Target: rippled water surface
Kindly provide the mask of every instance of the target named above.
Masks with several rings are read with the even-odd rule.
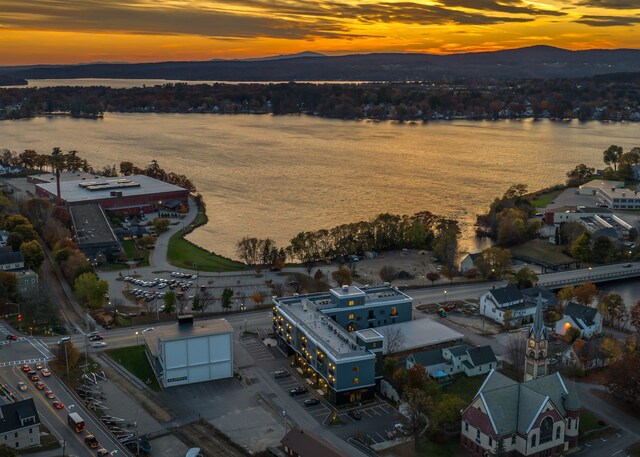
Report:
[[[465,234],[464,247],[473,248],[473,224],[477,213],[485,210],[491,201],[513,183],[523,182],[536,189],[564,181],[566,172],[580,162],[600,167],[602,151],[612,144],[619,144],[626,149],[640,144],[640,124],[617,124],[540,121],[457,121],[422,124],[332,120],[301,116],[282,117],[247,115],[228,116],[201,114],[106,114],[103,119],[95,120],[52,117],[0,122],[0,148],[49,152],[54,145],[66,150],[76,149],[96,167],[128,160],[142,166],[156,158],[163,168],[190,176],[206,200],[210,222],[190,236],[193,242],[218,253],[234,258],[234,243],[244,235],[273,238],[282,246],[296,233],[370,218],[382,212],[409,213],[426,210],[460,220]]]

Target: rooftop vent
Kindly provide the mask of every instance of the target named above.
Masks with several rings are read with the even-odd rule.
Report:
[[[193,315],[180,315],[182,316],[178,316],[178,325],[181,327],[192,327],[193,325],[194,320]]]
[[[347,285],[343,285],[342,287],[343,291],[347,291],[349,290],[349,286]]]

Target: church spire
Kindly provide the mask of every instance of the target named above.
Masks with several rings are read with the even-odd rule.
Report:
[[[545,330],[542,308],[543,301],[541,293],[539,293],[537,299],[535,315],[534,314],[533,328],[532,326],[533,335],[536,341],[540,341],[543,336],[543,332],[546,333]]]
[[[544,324],[543,311],[542,313],[543,302],[542,295],[538,294],[533,323],[529,326],[528,341],[525,358],[525,373],[524,378],[525,382],[548,374],[547,347],[547,330]]]

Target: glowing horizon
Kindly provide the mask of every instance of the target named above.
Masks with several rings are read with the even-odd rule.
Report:
[[[304,1],[298,0],[124,0],[117,2],[98,0],[0,0],[0,65],[65,64],[97,62],[142,62],[253,58],[312,51],[330,55],[377,52],[416,52],[440,54],[490,51],[538,45],[548,45],[572,50],[595,49],[640,48],[640,5],[634,0],[422,0],[364,2],[349,0]]]

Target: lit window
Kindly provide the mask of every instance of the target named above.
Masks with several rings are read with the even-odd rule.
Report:
[[[392,307],[391,310],[391,316],[397,316],[397,309],[396,307]]]
[[[354,300],[350,300],[348,303],[348,306],[354,306],[354,302],[355,304]]]
[[[353,378],[353,384],[359,384],[359,378]]]
[[[354,317],[354,314],[349,314],[348,318],[350,319],[354,319],[355,315]]]

